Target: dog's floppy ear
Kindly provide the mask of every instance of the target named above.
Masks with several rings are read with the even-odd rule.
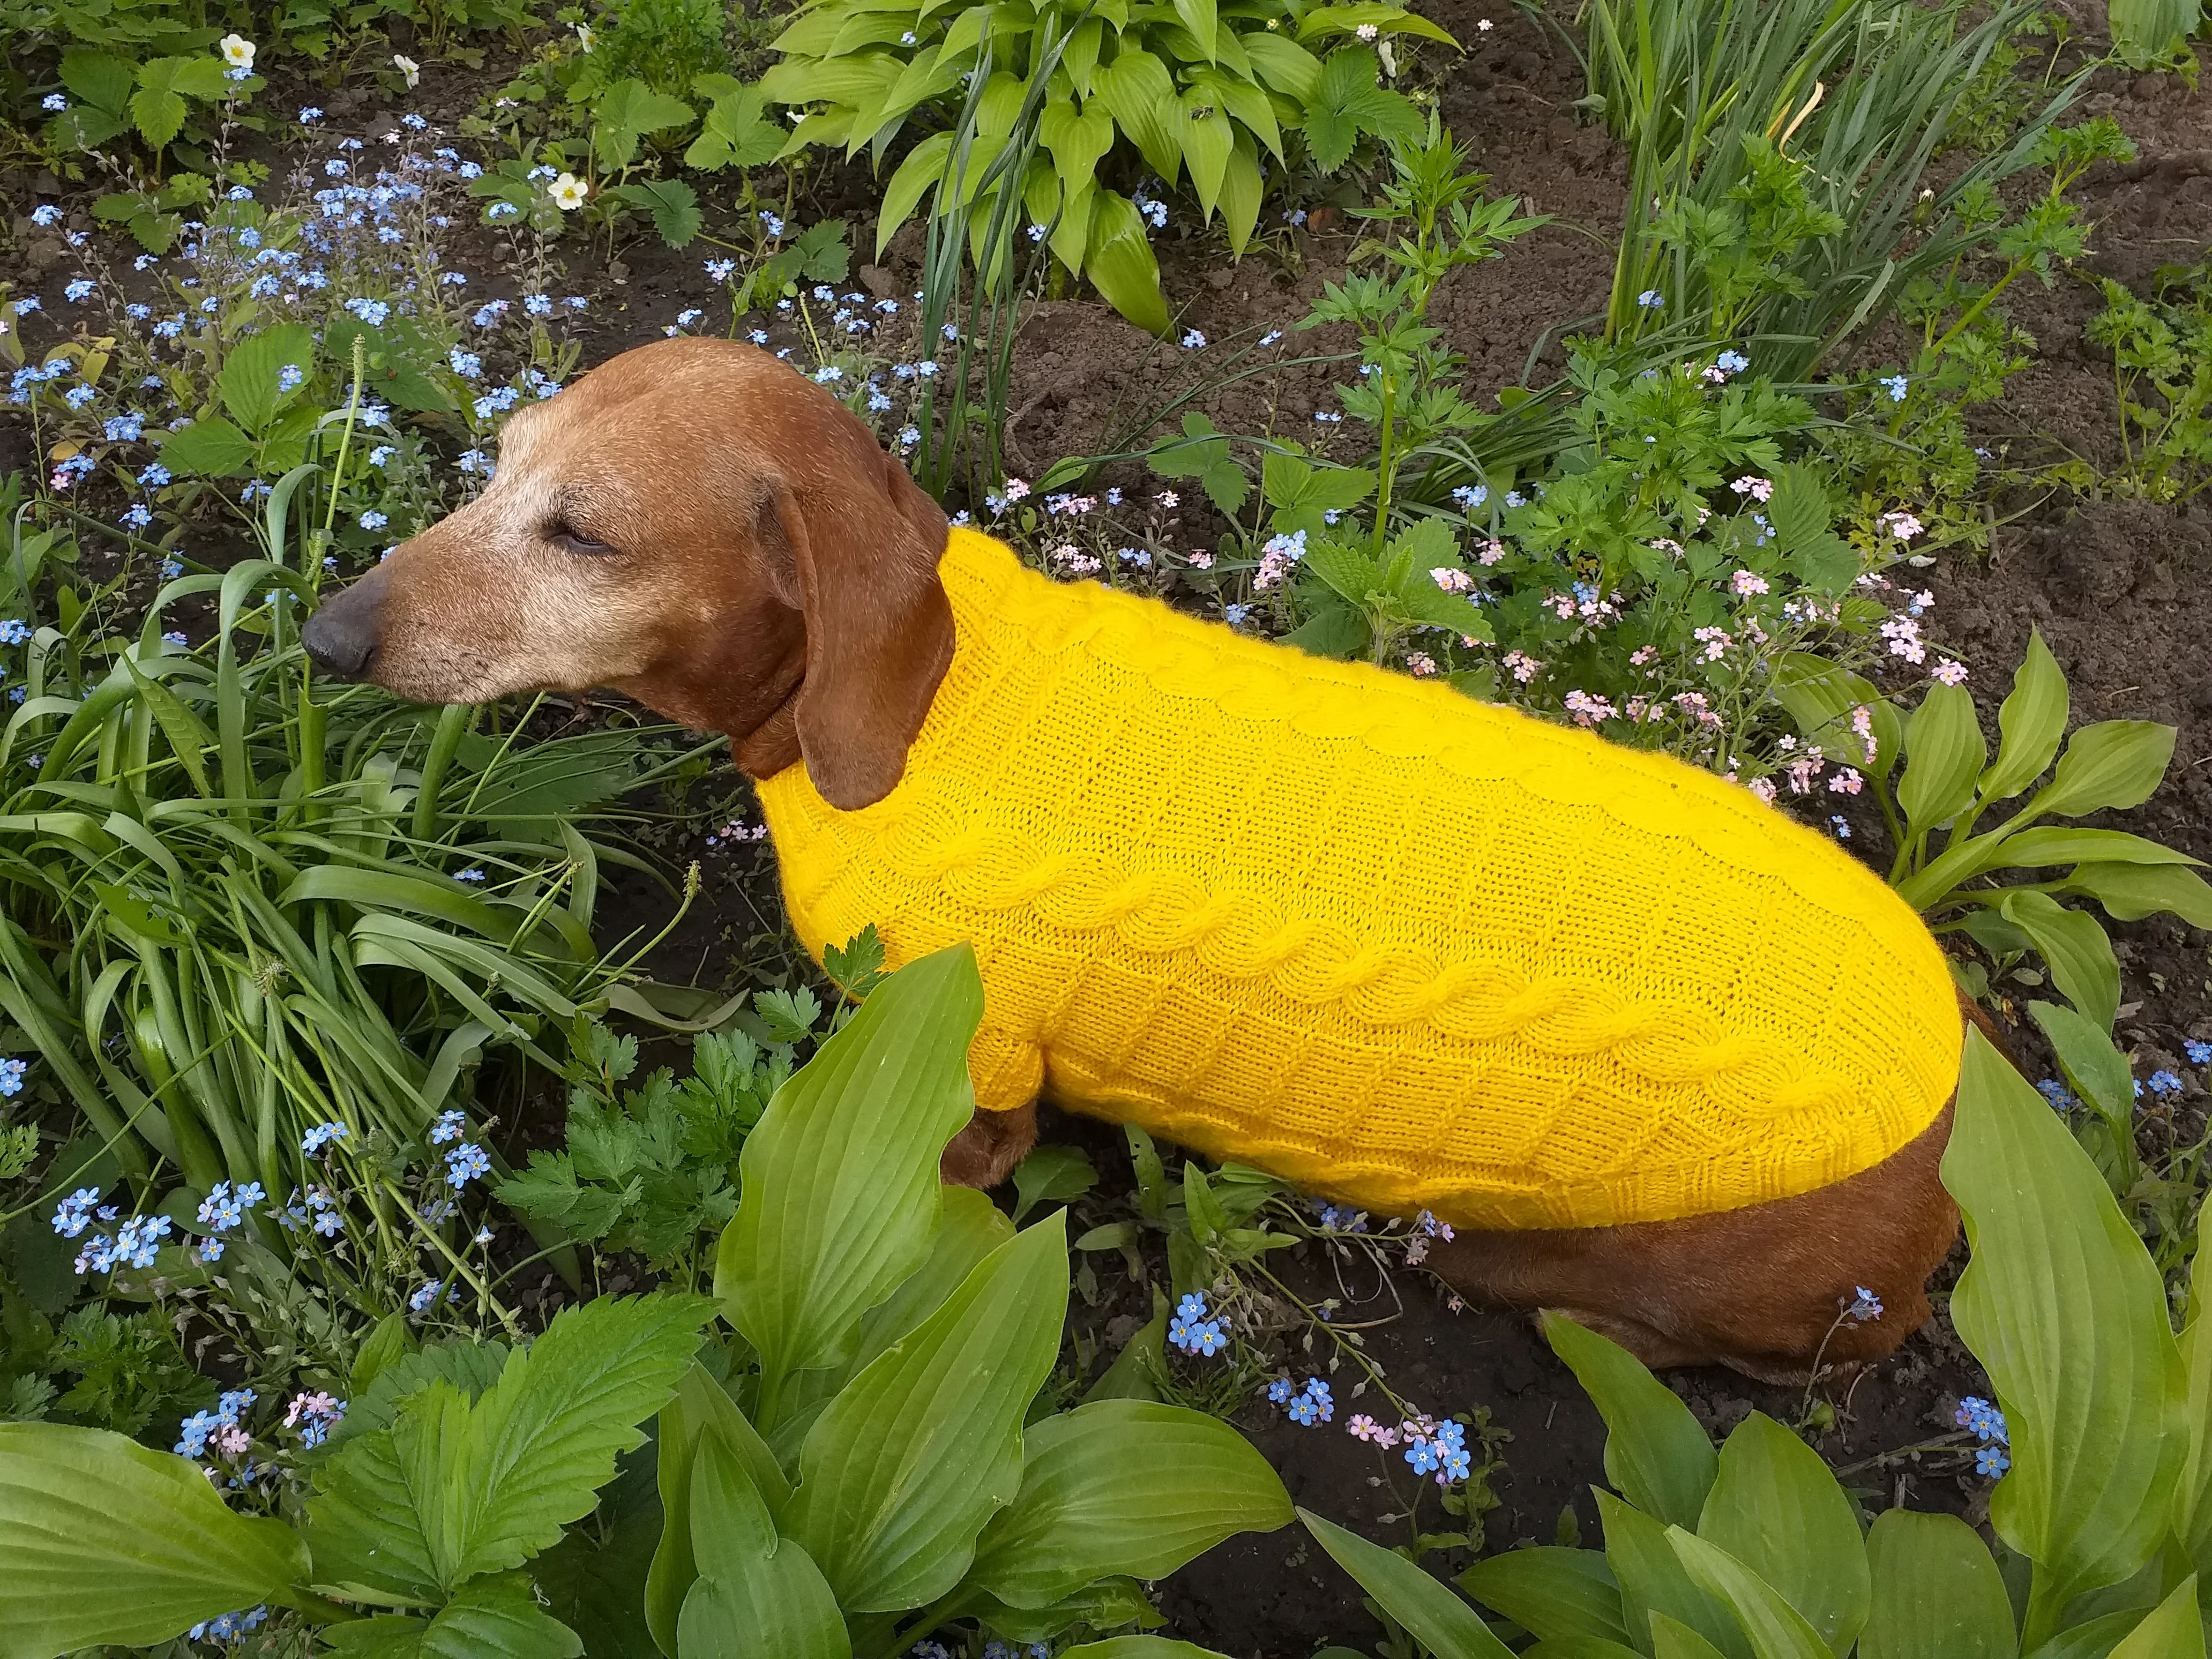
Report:
[[[954,621],[937,569],[949,532],[943,510],[842,408],[823,451],[808,456],[773,487],[761,527],[764,539],[779,539],[787,547],[806,634],[805,677],[794,706],[796,738],[815,789],[832,805],[848,811],[877,802],[896,785],[954,649]]]

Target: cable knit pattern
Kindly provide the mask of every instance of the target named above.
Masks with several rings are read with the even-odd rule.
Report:
[[[1368,1208],[1490,1227],[1591,1225],[1704,1214],[1811,1190],[1876,1164],[1928,1127],[1956,1084],[1961,1023],[1942,955],[1913,911],[1841,849],[1711,774],[1364,665],[1326,663],[1099,586],[1052,584],[987,537],[956,529],[940,568],[957,619],[956,655],[894,791],[856,813],[830,808],[795,765],[760,786],[794,927],[814,954],[876,922],[894,966],[963,939],[978,950],[987,1009],[970,1059],[979,1105],[1006,1110],[1037,1093]]]

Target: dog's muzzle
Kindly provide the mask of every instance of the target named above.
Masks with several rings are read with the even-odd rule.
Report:
[[[374,657],[380,640],[380,616],[387,573],[380,567],[326,600],[301,627],[301,644],[318,667],[330,675],[348,679],[363,678]]]

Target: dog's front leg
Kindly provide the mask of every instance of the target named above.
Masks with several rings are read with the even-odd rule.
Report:
[[[948,1143],[940,1162],[941,1179],[946,1182],[987,1189],[1007,1179],[1036,1143],[1036,1110],[1033,1101],[1009,1110],[994,1110],[979,1107],[969,1123]]]

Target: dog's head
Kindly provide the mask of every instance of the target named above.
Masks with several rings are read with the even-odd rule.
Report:
[[[848,810],[878,799],[894,785],[952,652],[953,622],[936,569],[948,532],[944,514],[861,423],[822,388],[766,353],[731,343],[681,339],[622,353],[550,399],[519,411],[504,428],[494,480],[477,500],[404,543],[371,574],[326,601],[301,629],[302,644],[322,669],[427,702],[478,702],[519,691],[612,687],[692,727],[730,732],[748,769],[762,775],[803,756],[823,797]]]

